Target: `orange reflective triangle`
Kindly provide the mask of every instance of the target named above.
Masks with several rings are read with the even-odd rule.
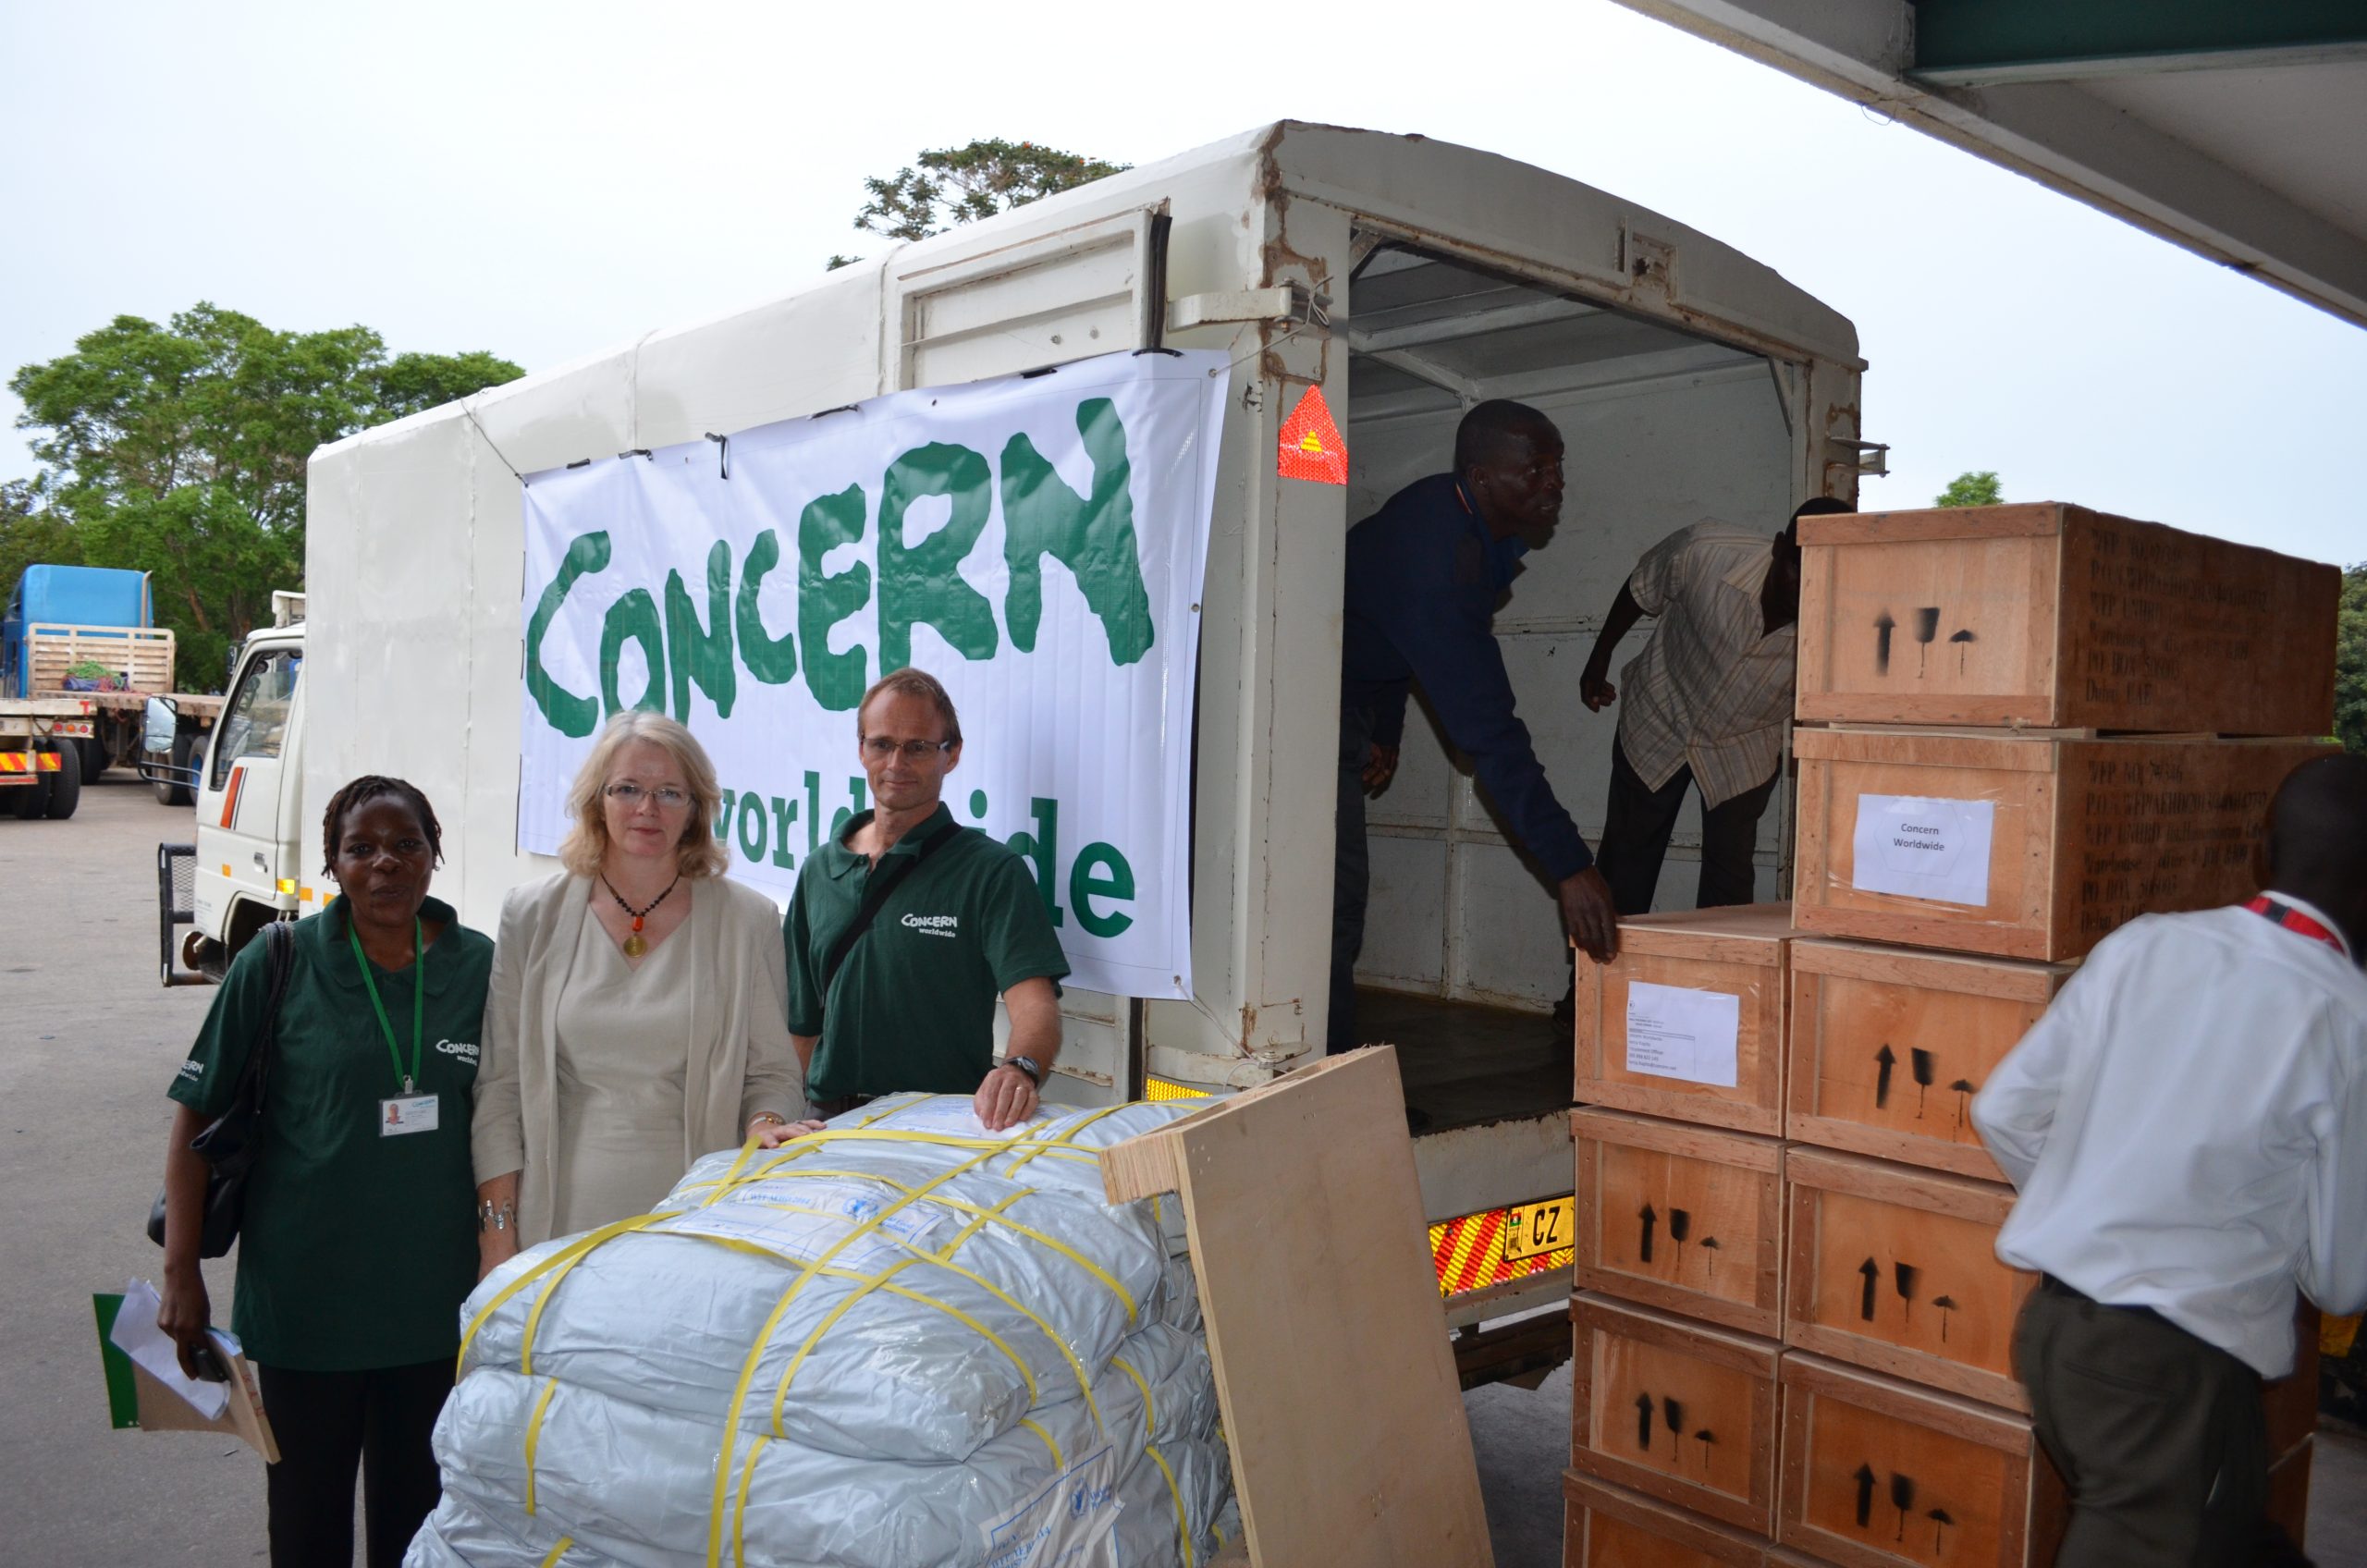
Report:
[[[1279,475],[1344,486],[1347,482],[1347,455],[1345,446],[1319,386],[1310,385],[1281,428],[1277,466]]]

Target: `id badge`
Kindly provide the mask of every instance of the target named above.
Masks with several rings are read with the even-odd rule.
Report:
[[[437,1131],[439,1120],[439,1096],[432,1094],[386,1098],[380,1102],[379,1129],[381,1136],[396,1136]]]

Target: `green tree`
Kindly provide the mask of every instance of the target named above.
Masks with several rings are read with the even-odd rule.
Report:
[[[2000,504],[2004,499],[1997,473],[1993,471],[1968,471],[1957,475],[1934,500],[1933,505],[1939,508],[1960,508]]]
[[[1130,166],[1035,144],[993,139],[975,141],[962,147],[925,151],[892,178],[865,179],[869,199],[854,218],[854,227],[901,240],[923,240],[960,224],[991,216],[1066,190],[1123,171]],[[832,258],[833,266],[851,259]]]
[[[7,385],[26,404],[18,427],[34,432],[31,448],[44,467],[10,512],[0,513],[0,568],[18,557],[150,570],[157,620],[177,633],[179,684],[207,689],[220,682],[231,650],[267,611],[272,589],[302,585],[306,468],[313,450],[362,428],[430,408],[523,374],[519,366],[488,353],[388,355],[378,333],[358,325],[304,334],[273,330],[251,317],[202,302],[162,325],[127,314],[80,339],[68,355],[18,370]]]
[[[2367,755],[2367,562],[2350,568],[2344,575],[2338,616],[2336,704],[2336,733],[2348,752]]]

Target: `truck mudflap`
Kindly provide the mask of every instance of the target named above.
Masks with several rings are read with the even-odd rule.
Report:
[[[209,984],[208,975],[178,967],[176,959],[176,928],[194,923],[195,844],[159,843],[157,852],[157,880],[160,979],[164,986]]]

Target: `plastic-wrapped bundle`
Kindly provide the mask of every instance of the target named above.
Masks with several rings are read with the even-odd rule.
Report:
[[[1231,1487],[1198,1312],[1174,1205],[1106,1206],[1095,1151],[1167,1121],[1190,1108],[1141,1105],[1064,1114],[1005,1135],[985,1134],[963,1100],[906,1096],[876,1103],[776,1152],[730,1151],[701,1160],[652,1215],[535,1249],[493,1274],[470,1300],[462,1380],[437,1427],[447,1499],[412,1547],[413,1564],[731,1562],[854,1565],[1196,1562],[1210,1552]]]

